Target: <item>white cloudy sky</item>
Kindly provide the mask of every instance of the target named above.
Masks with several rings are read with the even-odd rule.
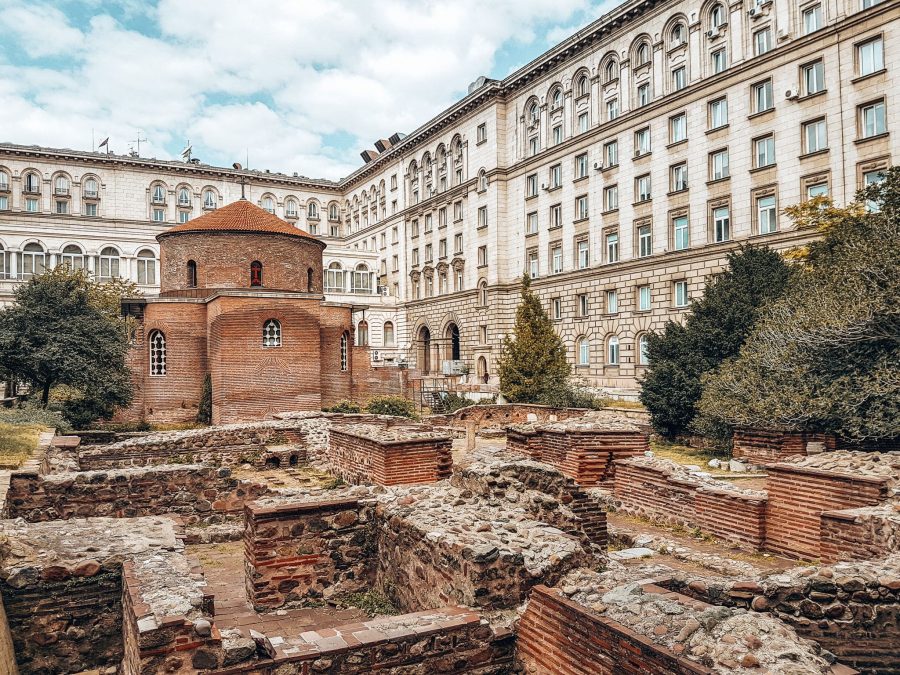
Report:
[[[469,82],[482,73],[499,79],[618,4],[621,0],[279,0],[245,0],[58,0],[54,2],[6,0],[0,13],[0,141],[85,149],[109,135],[112,151],[123,154],[141,131],[143,156],[176,158],[189,139],[196,156],[209,163],[228,165],[249,155],[251,167],[339,179],[361,165],[358,152],[395,131],[410,131],[462,96]]]

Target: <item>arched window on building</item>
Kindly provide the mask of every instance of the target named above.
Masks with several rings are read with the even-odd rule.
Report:
[[[488,178],[484,169],[479,172],[479,190],[484,191],[488,190]]]
[[[357,326],[357,339],[356,344],[359,346],[367,346],[369,341],[368,332],[368,324],[365,320],[361,320]]]
[[[280,347],[282,344],[282,332],[280,322],[276,319],[272,318],[265,321],[263,327],[263,347]]]
[[[581,337],[576,341],[577,363],[580,366],[586,366],[590,365],[590,343],[587,337]]]
[[[589,78],[586,74],[582,74],[577,80],[576,85],[576,96],[582,96],[588,94],[590,90]]]
[[[28,279],[35,275],[42,274],[46,269],[46,254],[42,246],[36,243],[30,243],[25,246],[20,254],[20,261],[19,270],[20,278]]]
[[[25,175],[24,184],[24,191],[28,193],[34,193],[32,194],[40,193],[40,185],[41,181],[40,176],[36,173],[30,172]]]
[[[563,94],[562,89],[558,87],[551,94],[552,109],[556,109],[562,107],[563,103]]]
[[[386,321],[383,326],[383,346],[393,346],[395,342],[394,326],[392,322]]]
[[[314,202],[309,202],[307,209],[307,217],[311,219],[316,219],[319,217],[318,212],[318,205]]]
[[[191,206],[191,192],[189,188],[183,185],[178,192],[178,207],[187,207]]]
[[[187,287],[192,288],[197,287],[197,263],[193,260],[189,260],[187,263]]]
[[[638,343],[638,364],[644,366],[649,365],[648,349],[649,339],[648,334],[643,334],[639,336]]]
[[[607,365],[614,366],[619,366],[619,341],[617,336],[613,336],[608,339],[607,358]]]
[[[151,199],[152,203],[160,205],[165,204],[165,196],[166,192],[165,187],[161,184],[155,184],[151,189]]]
[[[269,196],[265,196],[262,200],[262,208],[269,213],[274,214],[275,212],[275,201],[273,197]]]
[[[610,59],[607,63],[605,67],[605,82],[609,83],[617,79],[619,75],[618,64],[615,59]]]
[[[54,185],[54,194],[60,196],[65,196],[69,195],[69,180],[66,176],[60,175],[56,177]]]
[[[484,307],[488,306],[488,301],[487,282],[483,280],[478,284],[478,300],[479,306]]]
[[[351,282],[351,292],[361,294],[367,294],[372,292],[371,283],[371,274],[368,268],[364,263],[359,263],[353,272]]]
[[[341,371],[348,371],[349,342],[349,333],[345,332],[341,335],[340,342],[340,367]]]
[[[263,283],[262,278],[263,267],[261,262],[257,261],[252,261],[250,268],[250,283],[251,287],[262,286]]]
[[[9,255],[0,242],[0,279],[5,279],[9,278],[10,274],[10,266]]]
[[[325,272],[325,288],[326,292],[346,292],[345,274],[340,263],[336,262],[331,262]]]
[[[636,58],[637,66],[641,66],[649,63],[651,59],[651,50],[649,44],[644,42],[639,45],[636,54]]]
[[[139,285],[156,285],[156,263],[155,254],[150,249],[143,249],[137,253],[137,280]]]
[[[710,24],[712,28],[717,28],[721,26],[726,22],[725,17],[725,11],[722,5],[717,3],[710,11]]]
[[[285,199],[285,218],[294,218],[298,217],[298,204],[296,200],[292,198]]]
[[[686,30],[684,24],[679,22],[674,25],[671,30],[671,43],[672,47],[680,46],[686,42]]]
[[[105,247],[100,251],[98,272],[101,281],[107,281],[120,276],[120,259],[119,252],[113,247]]]
[[[98,183],[96,179],[92,178],[89,178],[83,181],[82,188],[83,197],[91,199],[96,199],[99,195]]]
[[[166,375],[166,340],[164,334],[158,330],[152,330],[149,336],[149,357],[150,375],[155,376],[162,376]]]
[[[84,253],[80,247],[70,243],[63,248],[61,258],[61,264],[65,265],[72,270],[85,269],[86,266]]]
[[[339,221],[339,212],[337,204],[331,204],[329,207],[329,221]]]
[[[203,203],[203,208],[212,210],[216,208],[218,203],[218,199],[216,193],[212,189],[208,189],[204,192]]]
[[[539,117],[539,107],[536,101],[530,105],[529,111],[529,122],[533,123],[538,121]]]

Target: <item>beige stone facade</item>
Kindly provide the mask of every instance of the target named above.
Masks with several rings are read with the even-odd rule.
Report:
[[[114,267],[154,293],[158,282],[156,235],[178,221],[239,199],[243,179],[249,199],[326,241],[324,291],[331,301],[354,304],[354,322],[364,321],[373,359],[440,372],[448,360],[468,369],[468,382],[493,381],[502,337],[510,331],[518,298],[518,279],[527,270],[568,347],[576,373],[591,385],[617,393],[634,392],[641,371],[640,336],[682,316],[686,303],[701,294],[707,276],[721,270],[727,253],[747,240],[785,249],[803,242],[806,235],[793,231],[781,209],[817,194],[828,194],[842,205],[898,157],[898,80],[891,61],[900,51],[900,0],[630,0],[501,81],[478,79],[466,97],[406,136],[383,141],[360,170],[338,182],[194,164],[0,144],[0,302],[44,259],[46,266],[63,261],[67,246],[78,246],[86,266],[104,276]]]

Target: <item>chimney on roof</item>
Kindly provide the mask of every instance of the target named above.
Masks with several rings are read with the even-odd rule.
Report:
[[[365,163],[369,163],[379,156],[379,152],[372,150],[367,149],[361,152],[360,154]]]
[[[380,139],[375,142],[375,146],[379,153],[383,153],[392,147],[391,141],[387,139]]]
[[[401,132],[396,132],[390,136],[389,139],[392,145],[396,145],[406,137],[406,134]]]

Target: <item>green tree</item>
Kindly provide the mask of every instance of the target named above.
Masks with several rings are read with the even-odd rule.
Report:
[[[790,267],[778,253],[765,247],[746,245],[728,255],[728,267],[722,274],[708,279],[704,295],[692,303],[683,325],[670,320],[661,332],[648,334],[648,350],[649,368],[642,381],[640,400],[649,412],[654,429],[661,435],[671,438],[691,431],[702,392],[701,377],[714,369],[724,360],[737,354],[763,305],[782,293],[790,275]]]
[[[208,372],[204,378],[196,419],[198,423],[208,425],[211,423],[212,415],[212,387],[211,376]]]
[[[570,366],[566,358],[566,350],[536,295],[530,288],[530,279],[527,274],[522,278],[521,300],[516,313],[514,335],[504,337],[499,365],[501,391],[510,402],[535,403],[550,405],[569,405],[571,388],[569,382]]]
[[[132,289],[127,283],[109,286],[94,282],[86,271],[60,267],[31,279],[16,290],[14,304],[0,311],[0,367],[28,382],[40,395],[40,404],[46,408],[53,386],[66,385],[76,391],[65,394],[64,411],[73,422],[82,424],[113,414],[115,407],[129,403],[132,395],[131,379],[125,361],[128,344],[127,325],[118,312],[118,294]]]
[[[900,438],[900,238],[900,167],[888,170],[883,181],[858,193],[858,203],[840,210],[827,203],[800,206],[787,210],[799,226],[817,228],[824,236],[798,253],[803,263],[781,299],[768,307],[737,357],[707,378],[700,407],[703,418],[713,423],[783,430],[816,430],[836,433],[852,441]],[[862,204],[874,204],[878,210],[868,214]]]

